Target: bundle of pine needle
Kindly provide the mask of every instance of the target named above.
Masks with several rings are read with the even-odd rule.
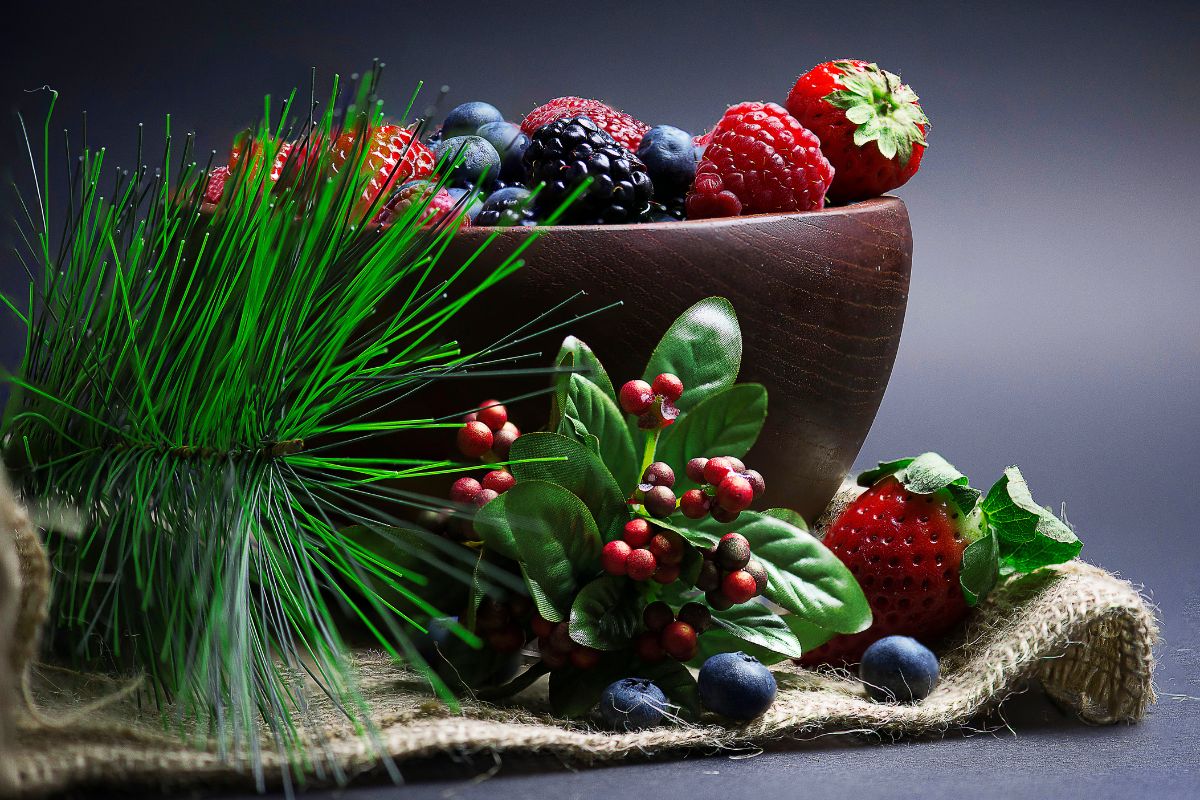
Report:
[[[337,80],[324,112],[293,121],[294,91],[274,120],[269,97],[263,121],[247,140],[215,210],[202,202],[210,165],[194,164],[190,134],[179,149],[169,132],[158,167],[109,172],[102,150],[67,151],[70,190],[61,222],[51,215],[49,114],[40,154],[30,147],[34,180],[22,203],[25,252],[16,253],[30,277],[29,297],[1,299],[24,328],[25,348],[0,429],[4,459],[26,497],[77,509],[83,522],[73,534],[49,531],[47,543],[53,562],[53,649],[75,665],[144,672],[148,694],[180,728],[195,731],[258,767],[259,734],[265,729],[294,765],[321,772],[320,738],[297,676],[307,674],[354,723],[369,731],[369,716],[349,670],[337,617],[358,618],[389,653],[423,666],[411,638],[437,610],[420,587],[488,572],[463,549],[401,521],[400,506],[431,508],[444,504],[384,485],[387,480],[455,471],[458,465],[415,458],[352,458],[340,454],[349,442],[453,423],[445,419],[389,419],[387,412],[431,382],[475,368],[504,368],[507,359],[494,351],[464,354],[444,333],[468,301],[519,266],[516,254],[492,272],[471,278],[470,263],[442,264],[438,258],[458,226],[455,218],[424,226],[421,203],[384,228],[371,224],[387,197],[363,197],[372,177],[363,169],[368,131],[383,123],[377,69],[362,79],[340,114]],[[412,558],[389,558],[345,534],[353,526],[375,527]],[[358,134],[347,164],[331,170],[332,143],[349,130]],[[289,178],[273,181],[267,167],[279,157]],[[399,313],[384,317],[374,311],[385,297]],[[450,703],[454,699],[432,672],[429,678]]]

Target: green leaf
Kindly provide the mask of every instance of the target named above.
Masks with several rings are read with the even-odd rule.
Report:
[[[807,523],[798,513],[793,510],[785,508],[771,508],[761,512],[763,515],[773,517],[781,520],[803,531],[809,531]]]
[[[724,455],[742,457],[756,441],[763,427],[767,413],[767,390],[759,384],[740,384],[710,395],[662,432],[656,448],[656,459],[671,464],[677,476],[676,494],[697,486],[685,474],[684,468],[690,457]]]
[[[575,374],[570,376],[568,392],[563,407],[564,417],[581,422],[588,432],[599,440],[599,455],[620,486],[632,489],[638,478],[639,461],[624,416],[615,402],[611,399],[595,384],[580,375]],[[565,432],[560,426],[560,433],[577,438],[579,434],[577,427]]]
[[[986,521],[1001,542],[1007,545],[1018,545],[1032,540],[1036,537],[1039,521],[1044,511],[1033,499],[1027,484],[1017,467],[1009,467],[988,493],[982,504],[982,508]]]
[[[914,458],[900,459],[888,462],[881,462],[877,468],[863,473],[857,478],[860,485],[870,487],[882,477],[893,474],[910,492],[927,495],[945,489],[964,514],[969,514],[975,507],[980,496],[980,491],[970,486],[967,477],[938,454],[930,452]]]
[[[606,651],[622,649],[629,645],[641,622],[642,601],[634,583],[628,579],[612,576],[603,576],[584,586],[575,599],[570,612],[569,630],[571,639],[579,644]]]
[[[855,633],[866,629],[871,624],[871,612],[866,599],[856,580],[843,563],[811,534],[773,515],[759,512],[743,512],[734,525],[722,525],[708,518],[695,524],[682,518],[672,518],[670,525],[695,545],[703,547],[716,543],[724,533],[735,530],[745,536],[751,545],[752,557],[763,565],[768,574],[767,598],[813,625],[840,633]]]
[[[783,658],[799,658],[802,654],[802,647],[796,636],[781,616],[773,612],[765,604],[753,601],[735,606],[725,611],[712,611],[714,627],[699,637],[698,641],[706,652],[710,654],[740,650],[748,651],[747,646],[774,653]]]
[[[517,555],[539,613],[548,620],[558,621],[566,618],[579,585],[579,576],[593,574],[599,570],[601,539],[592,516],[581,500],[565,488],[549,482],[533,480],[517,483],[502,496],[505,501],[505,517],[515,539]]]
[[[963,554],[960,583],[968,605],[974,606],[987,595],[995,585],[999,576],[998,544],[995,534],[990,532],[969,545]]]
[[[518,462],[528,459],[565,458],[565,461],[526,461],[512,464],[510,468],[518,481],[539,480],[555,483],[576,495],[590,510],[606,542],[621,538],[623,525],[629,520],[629,509],[619,485],[600,457],[586,445],[568,437],[552,433],[536,432],[522,435],[513,444],[509,459]]]
[[[1039,519],[1036,538],[1020,545],[1010,552],[1004,552],[1003,546],[1001,560],[1003,565],[1014,572],[1025,573],[1053,564],[1063,563],[1077,557],[1082,548],[1082,543],[1071,529],[1054,515],[1049,509],[1042,509],[1043,513]]]
[[[556,408],[560,409],[564,406],[569,383],[570,374],[579,374],[598,386],[615,404],[618,399],[612,383],[602,364],[588,345],[573,336],[568,336],[564,341],[555,360],[556,367],[565,368],[573,368],[580,371],[573,373],[561,373],[556,376]],[[551,422],[555,426],[558,418],[552,417]]]
[[[507,493],[496,498],[476,512],[472,524],[477,536],[483,541],[487,549],[514,561],[520,558],[513,532],[508,522],[506,513]]]
[[[794,614],[788,614],[783,616],[785,622],[797,638],[803,651],[808,652],[826,643],[837,634],[833,631],[811,624],[798,615]]]
[[[727,388],[733,384],[740,369],[742,352],[742,337],[736,314],[728,300],[718,297],[711,297],[700,301],[685,311],[670,327],[652,353],[643,377],[649,383],[660,373],[673,373],[683,381],[685,391],[676,405],[682,411],[689,411],[710,396]]]

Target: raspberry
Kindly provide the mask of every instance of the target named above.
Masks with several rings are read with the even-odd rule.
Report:
[[[620,406],[629,414],[639,415],[647,411],[654,402],[652,387],[643,380],[632,380],[625,383],[621,388],[619,394]]]
[[[472,502],[477,494],[481,491],[482,487],[479,481],[469,477],[464,477],[456,480],[452,485],[450,492],[450,498],[453,502],[460,503],[467,503]]]
[[[623,530],[623,540],[633,548],[643,548],[648,544],[652,537],[653,533],[648,522],[643,518],[637,518],[626,523]]]
[[[477,412],[477,420],[485,424],[488,428],[494,432],[498,432],[508,421],[508,417],[506,408],[496,400],[488,400],[480,405],[480,411]]]
[[[629,151],[636,152],[649,127],[631,116],[597,100],[571,96],[566,96],[554,99],[530,112],[521,123],[521,131],[532,137],[539,128],[552,122],[567,117],[586,116]]]
[[[657,568],[657,562],[654,556],[648,549],[634,549],[629,555],[626,562],[626,574],[635,581],[645,581],[652,578]]]
[[[224,190],[225,185],[231,174],[229,167],[225,166],[221,166],[212,170],[209,176],[204,195],[204,202],[214,204],[219,203]]]
[[[482,482],[482,487],[486,489],[490,489],[494,491],[498,494],[502,494],[515,485],[516,479],[512,474],[504,470],[494,470],[487,473]]]
[[[664,398],[673,403],[679,400],[684,390],[683,382],[674,374],[664,373],[657,376],[654,380],[651,387],[653,392],[658,395],[662,395]]]
[[[601,565],[608,574],[616,576],[626,575],[627,564],[632,548],[625,541],[617,540],[606,544],[601,553]]]
[[[731,107],[717,125],[698,168],[694,188],[687,201],[689,218],[732,215],[736,213],[769,213],[812,210],[824,207],[825,193],[833,179],[834,170],[821,152],[819,139],[775,103],[746,102]]]
[[[649,631],[656,633],[660,632],[669,624],[675,620],[675,616],[670,607],[666,602],[660,600],[650,603],[644,608],[642,616],[644,624]]]
[[[493,433],[486,425],[478,421],[473,421],[465,424],[459,431],[457,435],[457,443],[460,451],[467,457],[478,458],[488,452],[493,447]]]
[[[692,489],[684,493],[680,500],[680,511],[687,517],[691,519],[701,519],[708,515],[711,508],[711,501],[704,492],[698,489]]]
[[[721,593],[731,601],[736,604],[747,602],[755,596],[757,589],[755,578],[747,571],[742,568],[726,575],[722,581]]]
[[[669,624],[662,632],[660,640],[665,651],[673,658],[680,661],[687,661],[695,656],[697,649],[697,638],[695,629],[686,622],[676,621]]]
[[[739,512],[749,507],[753,501],[754,497],[753,487],[747,479],[735,473],[728,473],[717,487],[716,501],[721,507],[732,512]]]

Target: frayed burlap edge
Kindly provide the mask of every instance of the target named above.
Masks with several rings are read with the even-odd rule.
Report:
[[[377,767],[381,750],[398,761],[443,753],[553,754],[577,764],[691,750],[707,752],[823,733],[871,731],[897,735],[933,735],[965,724],[1035,678],[1053,698],[1091,724],[1141,720],[1154,697],[1152,648],[1158,635],[1154,615],[1137,588],[1092,565],[1074,562],[1008,583],[980,606],[959,636],[941,649],[943,678],[933,695],[913,707],[871,703],[849,677],[784,666],[777,670],[781,691],[769,713],[747,725],[729,729],[706,719],[702,725],[668,727],[636,733],[606,733],[586,723],[564,723],[545,714],[544,690],[535,687],[517,704],[504,707],[468,701],[457,714],[432,698],[420,682],[377,652],[356,653],[361,683],[379,731],[373,736],[353,732],[332,710],[315,701],[314,718],[326,739],[325,763],[334,767],[309,779],[321,785]],[[9,673],[0,702],[0,794],[40,794],[87,784],[202,784],[254,785],[246,758],[217,755],[202,742],[189,744],[163,729],[157,716],[135,697],[117,692],[121,682],[33,665],[31,695],[38,708],[33,710],[22,700],[21,679]],[[44,554],[18,556],[22,542],[39,542],[25,514],[0,496],[0,514],[5,533],[0,546],[0,626],[24,627],[44,613],[46,570]],[[4,663],[25,671],[30,640],[0,638]],[[268,783],[276,783],[282,764],[269,748],[262,755]],[[19,561],[23,588],[13,600],[13,565]],[[71,724],[54,725],[55,716]]]

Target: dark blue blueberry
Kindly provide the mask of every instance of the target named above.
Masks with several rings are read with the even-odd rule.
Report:
[[[642,678],[625,678],[610,684],[602,694],[599,706],[601,716],[609,727],[620,730],[635,730],[657,726],[662,723],[669,706],[664,693],[650,680]]]
[[[498,174],[500,167],[500,158],[495,148],[480,136],[469,135],[446,138],[432,151],[442,164],[438,169],[444,169],[446,165],[459,162],[451,174],[451,185],[458,187],[472,187],[478,184],[483,175],[494,176]]]
[[[470,189],[458,187],[452,187],[447,189],[448,194],[452,197],[456,204],[463,203],[462,208],[465,215],[474,224],[477,217],[483,207],[483,198],[476,192]],[[471,196],[466,200],[461,199],[467,195]]]
[[[700,699],[704,707],[727,718],[738,720],[751,720],[763,714],[773,703],[777,690],[776,681],[769,669],[755,658],[742,652],[717,654],[707,659],[699,671],[698,684]]]
[[[440,617],[431,619],[426,626],[427,632],[414,637],[414,643],[417,650],[426,661],[433,661],[440,650],[444,650],[453,635],[451,627],[458,622],[458,617]]]
[[[472,220],[473,224],[484,226],[501,226],[532,225],[535,219],[532,207],[530,190],[520,187],[509,187],[497,191],[488,197],[477,217]]]
[[[860,677],[869,696],[875,701],[911,703],[921,700],[930,694],[938,681],[939,665],[935,654],[915,639],[905,636],[892,635],[882,638],[874,643],[864,652],[859,672]]]
[[[504,121],[486,124],[480,127],[477,134],[491,143],[500,155],[502,160],[499,178],[508,185],[524,181],[526,173],[523,161],[524,154],[530,143],[529,137],[523,133],[518,125]]]
[[[479,101],[472,101],[457,106],[448,113],[442,125],[442,138],[475,134],[481,126],[495,122],[503,121],[503,116],[497,108],[488,103]]]
[[[668,125],[659,125],[651,128],[643,137],[637,151],[638,156],[646,166],[655,188],[655,197],[667,197],[686,190],[694,180],[697,162],[696,150],[690,134],[678,128]]]

